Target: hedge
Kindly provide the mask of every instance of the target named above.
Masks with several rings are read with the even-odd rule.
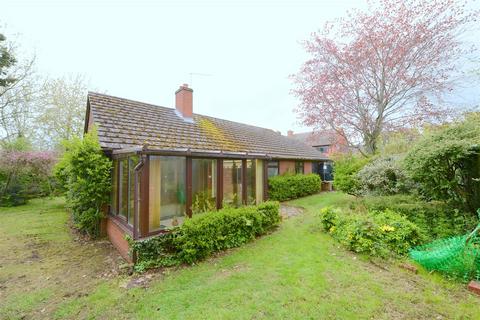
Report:
[[[321,180],[318,174],[306,174],[308,175],[299,174],[297,175],[280,175],[269,178],[268,185],[269,183],[268,189],[269,199],[277,201],[284,201],[298,198],[319,192],[321,188]]]
[[[141,271],[153,267],[170,266],[185,263],[191,264],[206,258],[215,252],[221,251],[226,249],[240,246],[271,230],[279,224],[280,219],[278,202],[269,201],[256,206],[248,206],[237,208],[227,208],[217,211],[208,212],[195,215],[190,219],[186,219],[182,225],[173,229],[167,233],[144,240],[136,241],[129,239],[130,249],[136,252],[137,256],[136,270]]]

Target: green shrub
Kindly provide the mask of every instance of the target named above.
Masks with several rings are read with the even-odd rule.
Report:
[[[414,185],[410,178],[407,175],[402,165],[402,159],[398,156],[390,156],[378,158],[367,164],[357,173],[360,185],[359,192],[364,195],[368,194],[381,195],[392,195],[402,193],[408,193],[412,191]]]
[[[99,227],[100,221],[103,216],[102,207],[109,202],[109,198],[111,187],[111,177],[112,161],[105,156],[100,147],[95,130],[85,135],[83,139],[76,138],[65,143],[66,150],[62,158],[55,168],[55,174],[59,182],[63,184],[63,188],[67,190],[66,194],[67,206],[71,209],[72,213],[73,221],[78,228],[89,235],[95,237],[99,235]]]
[[[324,208],[321,213],[321,221],[324,228],[329,233],[338,241],[352,251],[367,254],[373,256],[385,257],[399,255],[405,255],[411,247],[418,245],[424,241],[425,237],[420,228],[401,215],[390,210],[378,211],[369,211],[359,214],[348,212],[344,212],[330,208]]]
[[[318,174],[298,174],[296,175],[282,175],[270,177],[268,181],[268,189],[269,199],[277,201],[284,201],[298,198],[319,192],[321,188],[321,180]]]
[[[468,213],[462,212],[448,204],[444,202],[436,201],[426,202],[413,196],[401,195],[395,196],[371,197],[366,197],[360,202],[369,210],[383,210],[390,209],[402,215],[422,229],[428,237],[428,240],[432,240],[452,236],[460,235],[472,229],[477,223],[477,219]]]
[[[428,199],[447,201],[470,212],[473,216],[480,205],[480,116],[472,115],[462,122],[449,126],[426,137],[411,150],[405,160],[406,167],[413,179],[419,183],[421,194]]]
[[[129,240],[131,249],[137,253],[137,263],[136,270],[142,271],[148,268],[163,266],[169,266],[184,263],[190,264],[203,259],[215,252],[242,245],[271,230],[280,223],[279,206],[278,202],[269,201],[255,206],[249,206],[237,208],[227,208],[217,211],[207,212],[195,215],[190,219],[186,219],[182,225],[165,234],[144,240],[136,241]]]
[[[358,175],[358,173],[366,164],[370,162],[370,159],[361,156],[353,155],[343,155],[336,158],[334,162],[334,180],[333,184],[335,189],[342,191],[348,194],[355,195],[359,195],[361,188],[361,184]]]

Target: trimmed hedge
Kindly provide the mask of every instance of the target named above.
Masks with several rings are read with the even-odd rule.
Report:
[[[374,210],[381,211],[389,209],[402,215],[422,229],[428,237],[428,241],[446,237],[460,235],[474,228],[478,222],[477,218],[466,212],[461,211],[444,202],[436,201],[426,202],[412,196],[400,195],[395,196],[369,197],[362,199],[361,204],[369,210]]]
[[[148,268],[177,265],[183,263],[191,264],[205,258],[218,251],[240,246],[271,230],[279,224],[280,219],[278,202],[269,201],[256,206],[248,206],[237,208],[227,208],[217,211],[208,212],[195,215],[190,219],[186,219],[182,225],[164,234],[144,240],[134,241],[129,237],[130,249],[135,251],[137,255],[136,271],[142,271]]]
[[[401,215],[388,209],[383,211],[369,211],[365,213],[344,212],[344,211],[327,207],[321,210],[321,222],[325,231],[329,232],[335,239],[352,251],[359,253],[364,253],[373,256],[377,256],[384,257],[407,254],[409,249],[424,242],[426,237],[420,228]]]
[[[269,199],[279,201],[284,201],[294,199],[317,193],[321,190],[321,180],[318,174],[299,174],[297,175],[280,175],[269,178],[268,183],[269,184],[268,189]]]

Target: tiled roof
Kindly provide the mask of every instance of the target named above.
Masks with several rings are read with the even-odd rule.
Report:
[[[130,100],[97,93],[89,92],[88,97],[89,105],[93,122],[98,128],[99,139],[102,148],[112,150],[122,149],[147,145],[149,149],[160,150],[167,150],[188,148],[192,151],[204,151],[243,152],[264,154],[273,158],[296,159],[325,159],[325,156],[311,147],[299,141],[295,141],[272,130],[196,114],[193,115],[193,121],[189,122],[177,114],[175,109]]]
[[[331,145],[336,142],[336,136],[337,136],[334,132],[330,131],[320,131],[316,132],[312,132],[296,133],[289,137],[299,141],[300,141],[310,146],[322,146]]]

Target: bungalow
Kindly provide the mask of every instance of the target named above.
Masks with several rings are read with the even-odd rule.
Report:
[[[207,209],[221,208],[223,204],[238,206],[244,204],[254,204],[264,201],[268,196],[268,177],[288,172],[311,173],[313,161],[327,160],[326,156],[311,147],[282,135],[272,130],[197,114],[193,113],[193,90],[184,84],[175,92],[176,108],[168,108],[92,92],[88,94],[85,128],[86,133],[96,126],[101,147],[113,161],[111,203],[108,209],[105,230],[111,241],[124,257],[128,259],[128,245],[125,239],[126,233],[136,240],[167,231],[171,227],[182,223],[185,218]]]

